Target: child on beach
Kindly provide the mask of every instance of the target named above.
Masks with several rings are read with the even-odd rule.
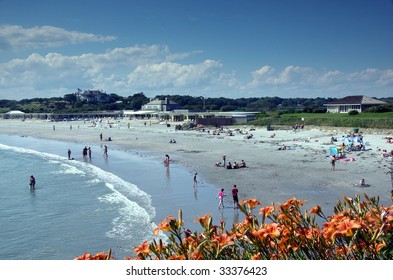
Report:
[[[218,193],[216,197],[216,200],[218,197],[219,201],[218,208],[224,208],[223,197],[225,196],[223,187]]]
[[[165,165],[169,165],[169,161],[170,159],[168,154],[166,154],[164,159],[164,163]]]
[[[336,156],[334,155],[333,155],[330,161],[331,167],[331,171],[334,171],[335,169]]]

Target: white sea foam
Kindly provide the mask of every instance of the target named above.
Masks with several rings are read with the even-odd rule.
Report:
[[[82,175],[86,175],[86,173],[72,165],[68,164],[61,163],[60,168],[58,171],[54,171],[51,173],[56,174],[69,174]]]
[[[115,190],[114,186],[110,184],[107,184],[108,187],[114,191],[109,194],[103,196],[99,198],[103,202],[111,205],[115,205],[118,210],[119,214],[112,222],[113,226],[111,230],[106,234],[112,238],[119,238],[123,240],[132,240],[136,234],[136,236],[145,235],[144,239],[148,238],[156,225],[151,221],[151,218],[146,211],[145,211],[135,202],[131,201],[121,194]]]
[[[138,235],[142,234],[146,235],[146,240],[150,235],[155,226],[152,221],[155,216],[155,209],[151,203],[151,196],[141,190],[135,185],[122,179],[114,174],[105,171],[89,163],[76,161],[70,161],[63,157],[56,155],[18,147],[14,147],[0,144],[0,149],[14,151],[12,152],[34,155],[56,163],[60,163],[60,170],[55,172],[67,174],[88,175],[95,178],[89,181],[93,184],[103,182],[107,188],[111,190],[111,193],[99,198],[100,201],[111,205],[115,205],[119,215],[113,221],[113,228],[106,234],[112,238],[127,239],[132,238],[134,232],[138,231]]]

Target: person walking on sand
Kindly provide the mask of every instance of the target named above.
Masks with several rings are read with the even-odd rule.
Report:
[[[232,192],[233,201],[234,205],[234,209],[238,209],[239,207],[238,192],[237,186],[236,183],[233,187]]]
[[[30,177],[29,183],[30,187],[34,189],[35,187],[36,181],[34,176],[32,174]]]
[[[223,187],[218,193],[216,197],[216,200],[218,197],[219,201],[218,208],[224,208],[223,196],[224,197],[225,195]]]
[[[335,155],[333,155],[330,161],[331,167],[331,171],[335,171],[335,166],[336,160],[337,160]]]

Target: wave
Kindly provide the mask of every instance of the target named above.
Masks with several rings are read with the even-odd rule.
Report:
[[[73,160],[68,160],[67,158],[53,154],[47,153],[25,148],[11,146],[0,144],[0,149],[22,154],[27,154],[36,156],[48,161],[56,163],[60,163],[60,168],[53,173],[88,176],[88,183],[92,185],[102,183],[112,192],[101,197],[97,198],[108,207],[116,209],[118,216],[112,220],[112,229],[105,234],[111,238],[126,240],[131,240],[137,236],[143,236],[143,239],[152,239],[151,234],[155,226],[153,220],[156,214],[155,209],[152,205],[152,201],[150,195],[139,189],[136,185],[126,181],[114,174],[106,171],[90,163]],[[160,238],[166,239],[165,236],[160,235]]]

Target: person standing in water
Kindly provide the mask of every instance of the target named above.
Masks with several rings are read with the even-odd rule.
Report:
[[[67,152],[68,156],[68,160],[72,159],[71,158],[71,151],[69,148]]]
[[[193,179],[193,186],[196,187],[197,187],[197,182],[198,184],[197,179],[197,174],[199,173],[195,173]]]
[[[224,206],[223,197],[225,196],[223,187],[218,193],[216,197],[216,200],[218,197],[219,201],[218,208],[224,208]]]
[[[237,185],[234,185],[232,191],[233,202],[234,204],[234,209],[238,209],[239,207],[238,192]]]
[[[108,150],[107,145],[104,145],[104,156],[107,157],[108,155]]]
[[[166,154],[164,160],[165,165],[169,165],[170,158],[168,154]]]
[[[30,177],[30,183],[29,184],[31,188],[35,188],[36,181],[34,176],[32,174]]]

